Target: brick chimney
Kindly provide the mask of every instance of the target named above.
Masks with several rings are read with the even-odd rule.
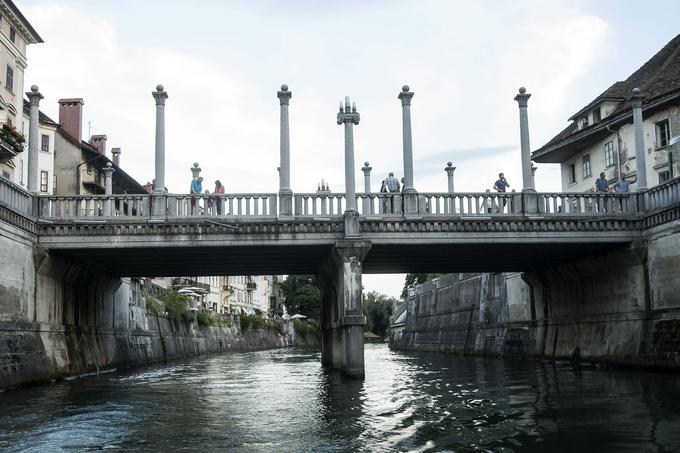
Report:
[[[96,148],[99,153],[105,156],[106,154],[106,148],[107,136],[105,135],[92,135],[90,139],[90,145],[91,145],[95,148]]]
[[[81,134],[82,126],[82,111],[84,103],[83,98],[70,98],[66,99],[61,99],[58,101],[59,105],[59,122],[63,131],[67,133],[72,137],[76,139],[80,142],[82,138]]]
[[[115,166],[120,166],[120,159],[121,149],[118,147],[111,149],[112,158],[113,164],[117,165]]]

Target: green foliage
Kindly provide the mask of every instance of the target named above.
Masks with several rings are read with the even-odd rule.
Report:
[[[284,333],[283,324],[280,322],[272,320],[268,320],[266,323],[266,328],[279,334],[279,335],[283,335]]]
[[[266,320],[262,317],[258,315],[240,315],[240,321],[242,332],[249,329],[258,330],[263,329],[265,326]]]
[[[162,307],[163,309],[161,302],[151,297],[147,297],[146,300],[146,304],[147,312],[154,315],[159,315],[162,311]]]
[[[414,288],[418,285],[424,283],[433,279],[443,274],[439,273],[410,273],[406,275],[405,280],[404,286],[400,297],[402,300],[406,300],[408,293],[408,288]]]
[[[367,321],[365,329],[372,332],[381,337],[386,336],[390,323],[390,316],[392,315],[393,307],[398,301],[391,297],[372,291],[363,295],[362,300],[363,312]]]
[[[283,281],[278,284],[284,299],[283,302],[289,314],[301,314],[313,319],[320,319],[320,291],[313,278],[308,275],[290,275]]]
[[[305,338],[310,335],[314,336],[315,338],[319,340],[321,335],[320,326],[319,322],[315,320],[311,319],[304,320],[298,319],[294,319],[293,324],[294,330],[299,337]]]
[[[197,317],[195,312],[189,311],[188,310],[181,313],[181,320],[187,323],[192,323],[197,321]]]
[[[169,289],[162,292],[159,297],[160,300],[163,304],[169,318],[178,321],[181,319],[189,322],[194,320],[194,315],[188,312],[188,307],[189,297],[181,295],[174,291]]]
[[[219,317],[219,316],[213,318],[213,325],[229,328],[232,324],[232,321],[230,317]]]
[[[213,325],[214,321],[214,319],[209,313],[205,311],[202,311],[197,313],[197,320],[199,325],[205,326],[209,326]]]

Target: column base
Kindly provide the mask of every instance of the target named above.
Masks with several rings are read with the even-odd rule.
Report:
[[[359,213],[356,211],[345,211],[344,216],[344,232],[346,238],[360,238],[361,236],[359,222]]]
[[[163,220],[167,219],[167,194],[163,191],[159,191],[157,192],[153,192],[151,198],[151,219],[155,221]]]
[[[292,190],[288,189],[281,189],[279,192],[279,217],[286,217],[288,218],[293,217],[293,194]]]

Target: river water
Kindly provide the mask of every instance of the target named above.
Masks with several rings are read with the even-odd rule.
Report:
[[[680,375],[627,370],[575,369],[571,365],[422,353],[392,352],[384,345],[366,345],[366,380],[360,381],[345,380],[338,374],[323,370],[318,351],[291,349],[226,354],[0,393],[0,451],[44,452],[113,450],[118,451],[346,452],[437,451],[552,452],[635,452],[680,451]]]

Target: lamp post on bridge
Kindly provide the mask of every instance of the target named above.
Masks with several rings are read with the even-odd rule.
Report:
[[[30,109],[29,112],[28,162],[28,177],[27,186],[30,193],[38,193],[38,166],[39,114],[39,106],[40,100],[44,98],[40,92],[38,86],[32,84],[31,91],[25,93],[29,100]]]
[[[340,125],[344,124],[345,160],[346,209],[344,214],[345,220],[345,236],[359,236],[359,227],[355,188],[354,161],[353,125],[359,125],[360,117],[355,104],[350,105],[350,101],[349,97],[345,97],[345,106],[340,102],[340,107],[337,117],[337,124]]]
[[[167,93],[164,89],[163,85],[158,84],[155,91],[151,93],[156,103],[155,153],[155,175],[153,191],[152,208],[152,216],[156,219],[166,218],[166,194],[165,185],[165,118],[164,113],[165,105],[165,101],[168,97]]]
[[[290,100],[292,96],[292,92],[288,90],[288,86],[283,84],[280,91],[277,91],[277,96],[280,102],[280,157],[279,176],[280,182],[279,195],[280,203],[279,212],[281,216],[292,216],[293,211],[292,207],[293,197],[292,191],[290,187],[290,148],[288,108]]]
[[[633,115],[635,146],[636,166],[637,180],[637,191],[645,191],[647,188],[646,161],[646,155],[644,147],[643,119],[641,106],[642,104],[642,97],[639,88],[633,88],[632,93],[631,100],[633,108]]]

